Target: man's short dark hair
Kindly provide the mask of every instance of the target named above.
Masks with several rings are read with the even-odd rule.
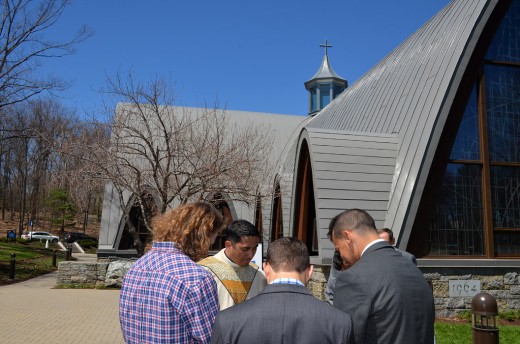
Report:
[[[296,272],[301,273],[305,271],[310,265],[309,251],[305,244],[301,241],[295,238],[289,237],[283,237],[270,243],[267,251],[266,262],[276,272]]]
[[[394,239],[393,231],[391,229],[387,228],[380,228],[382,229],[377,229],[378,234],[385,232],[388,233],[389,239],[391,243]]]
[[[366,211],[359,209],[350,209],[344,211],[332,218],[329,224],[329,230],[327,234],[332,241],[332,234],[340,237],[343,235],[341,231],[347,229],[361,232],[372,231],[376,231],[375,223],[373,219]]]
[[[260,237],[260,234],[258,230],[254,225],[249,222],[245,220],[236,220],[227,226],[225,233],[225,238],[234,244],[240,242],[242,237]]]

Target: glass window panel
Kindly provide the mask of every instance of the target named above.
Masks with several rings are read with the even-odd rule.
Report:
[[[496,232],[494,236],[495,248],[495,253],[498,255],[520,255],[520,232]]]
[[[430,255],[484,255],[481,186],[481,165],[448,164],[434,209],[430,229]]]
[[[343,90],[342,87],[338,86],[334,86],[334,99],[341,94]]]
[[[491,65],[486,65],[485,69],[486,83],[486,99],[488,119],[488,129],[490,157],[491,161],[512,162],[520,162],[520,68]]]
[[[519,28],[520,24],[520,1],[514,1],[496,33],[488,51],[486,58],[492,60],[514,62],[520,62],[520,32]]]
[[[461,122],[458,131],[451,153],[450,159],[457,160],[480,160],[479,140],[478,131],[477,90],[475,85],[472,91]]]
[[[512,167],[491,166],[491,188],[492,196],[493,224],[494,228],[520,228],[520,168]]]
[[[329,104],[330,100],[330,87],[328,86],[321,86],[320,89],[320,101],[321,109],[322,109],[327,105]]]
[[[311,112],[317,111],[317,97],[316,88],[312,88],[310,92],[311,92]]]

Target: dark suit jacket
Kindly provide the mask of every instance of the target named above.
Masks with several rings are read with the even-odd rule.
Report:
[[[412,262],[409,258],[405,257],[386,242],[378,242],[367,249],[358,262],[345,271],[340,272],[337,276],[334,294],[334,307],[350,314],[354,321],[354,331],[356,344],[371,343],[433,343],[434,337],[434,307],[432,291],[419,269]]]
[[[240,304],[227,309],[218,314],[213,329],[211,343],[271,343],[275,344],[288,343],[302,344],[331,343],[353,343],[352,320],[350,316],[317,299],[303,286],[283,284],[270,284],[259,295]]]

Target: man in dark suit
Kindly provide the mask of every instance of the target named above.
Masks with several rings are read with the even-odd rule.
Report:
[[[329,235],[342,258],[352,265],[349,269],[339,273],[336,280],[333,306],[350,314],[354,320],[354,331],[356,344],[371,343],[414,343],[429,344],[434,342],[434,308],[432,291],[419,269],[407,258],[378,236],[373,218],[363,210],[351,209],[343,212],[332,219],[329,228]]]
[[[285,237],[271,243],[268,248],[264,271],[269,284],[258,296],[223,311],[218,315],[213,328],[211,343],[296,343],[300,344],[331,343],[353,343],[352,320],[350,316],[315,298],[305,287],[311,276],[313,268],[310,264],[309,253],[304,243],[297,239]]]

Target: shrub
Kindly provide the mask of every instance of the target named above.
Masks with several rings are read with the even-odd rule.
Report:
[[[468,310],[464,310],[466,311],[461,311],[457,312],[456,317],[458,319],[464,320],[468,322],[471,322],[472,320],[472,312]]]
[[[505,311],[499,312],[499,318],[508,321],[514,321],[518,319],[520,319],[520,310],[509,310]]]

